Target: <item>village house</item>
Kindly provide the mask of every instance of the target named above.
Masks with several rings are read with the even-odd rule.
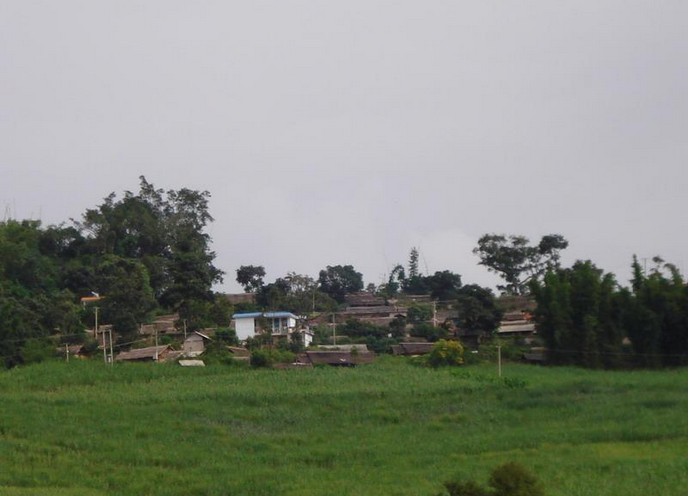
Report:
[[[162,345],[136,349],[119,353],[114,360],[118,361],[156,362],[168,360],[175,354],[169,345]]]
[[[206,344],[211,341],[211,338],[207,335],[198,331],[195,331],[186,337],[183,343],[183,354],[187,357],[196,357],[202,354],[205,350]]]
[[[279,312],[259,312],[237,313],[232,316],[233,324],[237,337],[241,342],[264,332],[271,332],[273,339],[287,338],[299,332],[301,343],[305,346],[309,346],[313,338],[313,333],[307,328],[298,328],[298,317],[290,312],[277,311]]]

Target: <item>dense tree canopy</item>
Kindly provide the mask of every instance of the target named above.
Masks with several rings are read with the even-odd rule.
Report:
[[[213,284],[222,281],[222,272],[213,265],[215,255],[210,249],[210,237],[203,231],[212,219],[208,211],[209,193],[183,189],[163,192],[141,177],[139,194],[126,191],[121,199],[111,192],[98,207],[86,210],[82,218],[71,226],[60,225],[43,228],[38,221],[7,221],[0,223],[0,355],[7,365],[19,363],[36,353],[22,354],[21,349],[30,344],[34,350],[43,346],[35,340],[58,334],[67,342],[83,334],[84,325],[93,325],[92,309],[84,310],[79,304],[80,297],[98,293],[106,297],[100,302],[102,322],[108,322],[122,336],[135,333],[140,323],[147,322],[155,310],[174,311],[191,324],[209,322],[211,314],[228,313],[216,300],[211,290]],[[228,324],[229,315],[221,320]]]
[[[634,257],[632,289],[619,287],[611,274],[606,274],[588,261],[578,261],[570,269],[549,270],[542,281],[534,281],[530,284],[537,303],[535,318],[539,332],[546,344],[551,362],[600,367],[680,365],[687,362],[688,325],[687,320],[687,286],[674,265],[659,267],[646,275]],[[631,343],[633,350],[628,349],[627,340]]]
[[[259,291],[263,285],[263,279],[266,274],[263,266],[245,265],[238,268],[236,272],[236,280],[243,288],[246,293]]]
[[[340,303],[344,303],[346,294],[361,291],[364,286],[362,273],[356,271],[352,265],[337,265],[335,266],[327,266],[326,269],[320,271],[318,280],[319,284],[319,290]]]
[[[508,294],[525,294],[528,290],[529,281],[543,274],[550,269],[555,269],[559,267],[560,252],[569,245],[562,235],[552,234],[543,236],[539,244],[535,246],[530,246],[528,238],[519,235],[485,234],[478,240],[478,246],[472,251],[481,258],[479,264],[484,265],[490,270],[498,274],[506,281],[506,285],[498,286],[499,290]]]

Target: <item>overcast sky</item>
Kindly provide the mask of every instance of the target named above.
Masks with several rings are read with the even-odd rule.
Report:
[[[0,197],[4,217],[41,219],[45,225],[66,222],[99,204],[110,192],[137,191],[141,174],[158,188],[207,190],[211,193],[212,235],[217,266],[228,273],[220,290],[236,291],[235,270],[241,265],[264,265],[269,283],[291,271],[316,277],[326,265],[352,264],[368,282],[381,283],[396,263],[406,264],[410,248],[418,246],[422,273],[448,269],[460,274],[464,282],[493,287],[501,281],[481,267],[472,251],[482,233],[526,234],[535,244],[543,234],[560,233],[570,241],[563,260],[590,259],[626,284],[633,254],[649,259],[657,254],[688,271],[687,64],[687,2],[683,0],[447,0],[250,1],[4,0],[0,4]]]

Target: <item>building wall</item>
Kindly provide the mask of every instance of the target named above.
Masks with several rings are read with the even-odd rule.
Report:
[[[237,336],[240,341],[243,341],[250,337],[254,337],[255,333],[255,318],[240,318],[235,320],[235,329]]]
[[[195,356],[203,353],[205,348],[204,344],[204,340],[201,336],[197,335],[192,335],[185,340],[183,346],[183,350],[186,356]]]

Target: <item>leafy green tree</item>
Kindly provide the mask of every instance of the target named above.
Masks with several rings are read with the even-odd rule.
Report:
[[[538,331],[544,340],[551,363],[574,364],[592,367],[616,367],[622,350],[623,331],[620,305],[614,304],[618,298],[616,282],[611,274],[605,274],[589,261],[577,261],[572,268],[550,271],[545,275],[543,285],[534,280],[531,286],[537,305],[534,315]]]
[[[246,293],[256,292],[260,290],[263,285],[263,279],[266,274],[265,270],[263,266],[245,265],[247,266],[240,266],[236,271],[236,280],[243,288]]]
[[[646,366],[679,366],[687,363],[688,337],[688,286],[675,266],[671,264],[667,264],[659,257],[655,257],[656,266],[649,274],[645,274],[635,256],[633,262],[632,293],[625,293],[623,297],[626,314],[626,327],[639,363]]]
[[[400,291],[404,284],[406,279],[405,270],[401,264],[394,266],[389,276],[388,282],[383,286],[382,291],[385,295],[390,296],[394,296]]]
[[[486,266],[489,270],[498,274],[505,280],[507,284],[498,286],[499,290],[508,294],[525,294],[528,289],[528,282],[545,273],[550,269],[557,269],[559,265],[560,252],[567,247],[568,243],[563,236],[556,234],[545,235],[537,246],[530,246],[528,238],[519,235],[485,234],[479,239],[478,245],[472,252],[480,257],[480,264]]]
[[[435,272],[433,275],[425,278],[425,282],[430,292],[430,296],[434,299],[442,301],[448,301],[456,298],[462,286],[461,280],[461,276],[447,270]]]
[[[81,332],[83,327],[79,321],[79,307],[75,304],[73,295],[68,291],[61,289],[59,263],[51,244],[44,238],[40,223],[36,221],[10,221],[0,222],[0,356],[7,367],[23,363],[27,355],[21,352],[30,340],[34,340],[28,349],[52,334],[76,334]]]
[[[408,275],[410,279],[414,278],[420,275],[419,270],[419,250],[414,247],[410,251],[409,258],[408,271]]]
[[[97,269],[98,292],[105,297],[100,303],[102,309],[103,321],[112,324],[115,331],[131,337],[137,333],[139,323],[148,321],[151,313],[156,306],[153,291],[149,283],[148,274],[143,264],[136,260],[123,258],[115,255],[106,255],[102,260]]]
[[[428,357],[428,362],[432,367],[451,366],[457,366],[463,364],[463,348],[459,341],[447,340],[442,339],[437,341]]]
[[[318,280],[319,284],[319,290],[321,291],[339,303],[344,303],[346,294],[361,291],[364,286],[362,273],[356,271],[352,265],[338,266],[327,266],[326,269],[320,271]]]
[[[423,303],[412,303],[408,308],[407,313],[407,317],[408,323],[413,324],[413,325],[425,322],[430,322],[433,316],[433,310],[431,305]]]
[[[498,327],[502,317],[502,313],[491,290],[487,288],[483,288],[475,284],[463,286],[459,291],[456,305],[459,315],[459,326],[462,330],[480,334],[486,337],[490,337]]]
[[[448,329],[442,326],[436,326],[428,322],[422,322],[414,325],[411,330],[411,335],[414,336],[423,338],[429,342],[435,342],[448,337]]]
[[[400,338],[405,335],[406,325],[407,324],[406,319],[403,315],[396,315],[396,317],[389,323],[389,327],[390,333],[394,338]]]
[[[211,290],[212,285],[222,281],[222,272],[213,265],[215,254],[210,248],[211,239],[204,229],[213,220],[208,210],[209,193],[185,189],[165,191],[155,188],[142,176],[140,180],[140,191],[136,195],[128,190],[120,200],[111,192],[98,207],[86,211],[81,221],[74,224],[81,236],[73,236],[72,250],[78,250],[83,255],[92,255],[92,261],[85,260],[84,267],[93,262],[94,256],[99,258],[109,255],[140,261],[147,270],[150,284],[158,304],[170,310],[179,311],[184,318],[195,317],[191,313],[195,307],[194,301],[211,301],[213,297]],[[90,278],[89,271],[74,265],[70,270],[71,279],[77,284],[82,283]]]

